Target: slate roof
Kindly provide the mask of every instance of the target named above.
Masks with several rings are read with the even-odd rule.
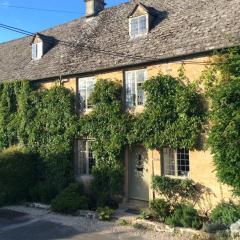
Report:
[[[146,36],[135,39],[130,39],[128,25],[128,15],[136,5],[133,1],[110,8],[106,9],[97,16],[90,19],[83,17],[53,28],[43,31],[42,34],[56,40],[54,46],[38,61],[31,60],[31,45],[32,37],[26,37],[16,40],[0,44],[0,80],[28,79],[33,80],[43,79],[63,75],[91,72],[97,70],[118,67],[146,62],[150,60],[162,59],[170,57],[196,53],[204,51],[222,48],[236,45],[240,45],[240,0],[142,0],[141,2],[149,9],[154,18],[151,30]],[[71,44],[65,44],[61,41],[70,42]],[[112,54],[112,52],[118,52],[118,54]]]

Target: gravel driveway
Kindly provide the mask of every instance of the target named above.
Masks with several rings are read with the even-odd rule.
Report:
[[[159,240],[188,240],[190,239],[177,236],[172,236],[168,233],[158,233],[153,231],[136,229],[130,226],[121,226],[116,222],[102,222],[95,219],[88,219],[84,217],[65,216],[53,213],[46,210],[31,208],[20,206],[14,206],[0,209],[0,240],[56,240],[60,239],[79,240],[152,240],[156,239]]]

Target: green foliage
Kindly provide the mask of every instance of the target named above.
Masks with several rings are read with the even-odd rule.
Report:
[[[112,208],[117,208],[118,206],[117,200],[118,195],[122,193],[123,186],[124,182],[124,175],[123,166],[119,164],[116,164],[111,167],[107,166],[99,166],[94,168],[93,170],[93,174],[94,178],[92,184],[92,189],[95,194],[95,196],[97,199],[97,205],[101,207],[106,206],[108,206]]]
[[[240,101],[239,103],[240,95],[240,78],[238,79],[234,79],[227,83],[218,86],[212,99],[212,117],[213,125],[211,131],[209,135],[209,143],[211,147],[217,172],[217,175],[221,181],[234,187],[235,193],[240,195],[240,157],[239,159],[240,153],[239,142],[240,141],[236,140],[240,138]]]
[[[127,142],[127,138],[126,137],[129,130],[129,114],[122,112],[122,102],[119,97],[119,93],[121,93],[121,88],[120,84],[111,81],[105,80],[99,80],[96,84],[93,92],[91,96],[91,100],[94,105],[93,111],[80,119],[80,137],[87,137],[95,139],[95,140],[92,144],[94,155],[97,161],[97,166],[102,164],[111,166],[113,162],[114,164],[119,159],[124,147]]]
[[[19,83],[20,82],[8,82],[1,86],[0,99],[0,149],[8,147],[17,143],[17,101],[16,94]]]
[[[36,156],[16,147],[13,147],[0,152],[0,187],[1,191],[0,198],[0,205],[15,203],[25,200],[29,200],[29,191],[36,182],[35,174],[36,160]]]
[[[150,211],[145,209],[141,209],[140,212],[140,218],[142,219],[146,219],[146,220],[150,219],[152,215],[151,215]]]
[[[160,195],[165,197],[167,201],[173,205],[180,201],[189,202],[195,202],[198,200],[202,193],[201,188],[191,180],[187,179],[177,179],[161,176],[155,176],[154,178],[153,176],[152,186],[153,190],[155,190]]]
[[[161,221],[165,221],[165,219],[169,216],[171,211],[171,207],[170,203],[163,199],[155,199],[157,200],[153,200],[150,204],[150,209],[154,216],[158,218]]]
[[[177,227],[184,227],[189,228],[187,227],[198,229],[200,229],[202,225],[202,223],[199,216],[198,215],[197,210],[196,210],[190,205],[184,204],[180,204],[178,205],[177,205],[173,212],[170,216],[166,218],[166,223],[172,226]]]
[[[146,92],[147,98],[144,112],[140,114],[135,120],[133,128],[133,132],[129,135],[129,140],[131,143],[138,142],[144,143],[146,148],[155,149],[160,149],[161,147],[182,148],[193,148],[197,147],[199,136],[201,132],[204,119],[203,103],[201,97],[197,92],[195,87],[190,84],[186,86],[179,80],[167,75],[159,75],[148,80],[144,83],[144,89]]]
[[[226,225],[219,223],[207,223],[203,225],[203,231],[207,232],[208,233],[216,233],[220,231],[226,230]]]
[[[97,212],[99,216],[99,219],[103,221],[109,221],[114,213],[114,210],[108,207],[101,207],[103,208],[99,208],[98,207]]]
[[[96,165],[93,170],[93,174],[94,178],[93,183],[93,190],[97,197],[100,206],[111,205],[110,202],[116,198],[116,196],[122,193],[124,175],[122,157],[124,148],[127,143],[127,134],[129,130],[129,125],[130,117],[127,113],[123,112],[123,108],[121,98],[121,88],[120,84],[106,80],[99,80],[96,84],[93,92],[90,98],[92,103],[94,106],[93,110],[88,114],[80,118],[79,127],[80,137],[85,138],[83,137],[93,138],[92,149],[94,153],[94,157],[96,160]]]
[[[83,186],[78,183],[72,183],[58,195],[57,195],[55,199],[52,200],[51,204],[54,211],[62,213],[71,214],[75,213],[77,210],[82,209],[88,209],[88,200],[86,197],[82,196],[83,194]]]
[[[77,129],[76,113],[74,107],[74,95],[71,91],[60,86],[56,86],[48,90],[44,90],[34,89],[28,81],[13,82],[1,83],[0,92],[0,149],[8,147],[14,144],[19,144],[26,147],[30,151],[41,156],[38,162],[37,175],[39,183],[31,189],[31,196],[36,200],[43,200],[48,202],[68,184],[73,179],[73,153],[74,139]]]
[[[212,125],[210,130],[208,143],[214,156],[214,161],[216,168],[218,178],[224,183],[232,186],[235,194],[240,196],[240,151],[238,138],[240,138],[240,104],[239,100],[240,96],[240,72],[239,68],[240,56],[240,47],[231,49],[225,52],[220,55],[221,62],[225,64],[220,64],[215,67],[219,73],[214,75],[217,83],[209,89],[211,102],[211,119]]]
[[[240,220],[240,205],[234,205],[236,204],[229,202],[231,203],[229,203],[224,202],[219,204],[212,210],[211,217],[212,222],[220,224],[225,224],[223,225],[229,226],[233,223],[235,223],[239,218]]]

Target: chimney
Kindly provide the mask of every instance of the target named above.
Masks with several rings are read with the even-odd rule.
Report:
[[[86,17],[96,16],[97,14],[103,10],[104,10],[105,3],[104,0],[85,0],[86,6]]]

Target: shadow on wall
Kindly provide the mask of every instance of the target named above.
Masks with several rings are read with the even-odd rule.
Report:
[[[211,189],[200,184],[198,184],[201,189],[200,192],[199,197],[196,203],[196,207],[205,215],[208,216],[211,211],[212,210],[214,206],[213,199],[217,197],[216,195]]]

